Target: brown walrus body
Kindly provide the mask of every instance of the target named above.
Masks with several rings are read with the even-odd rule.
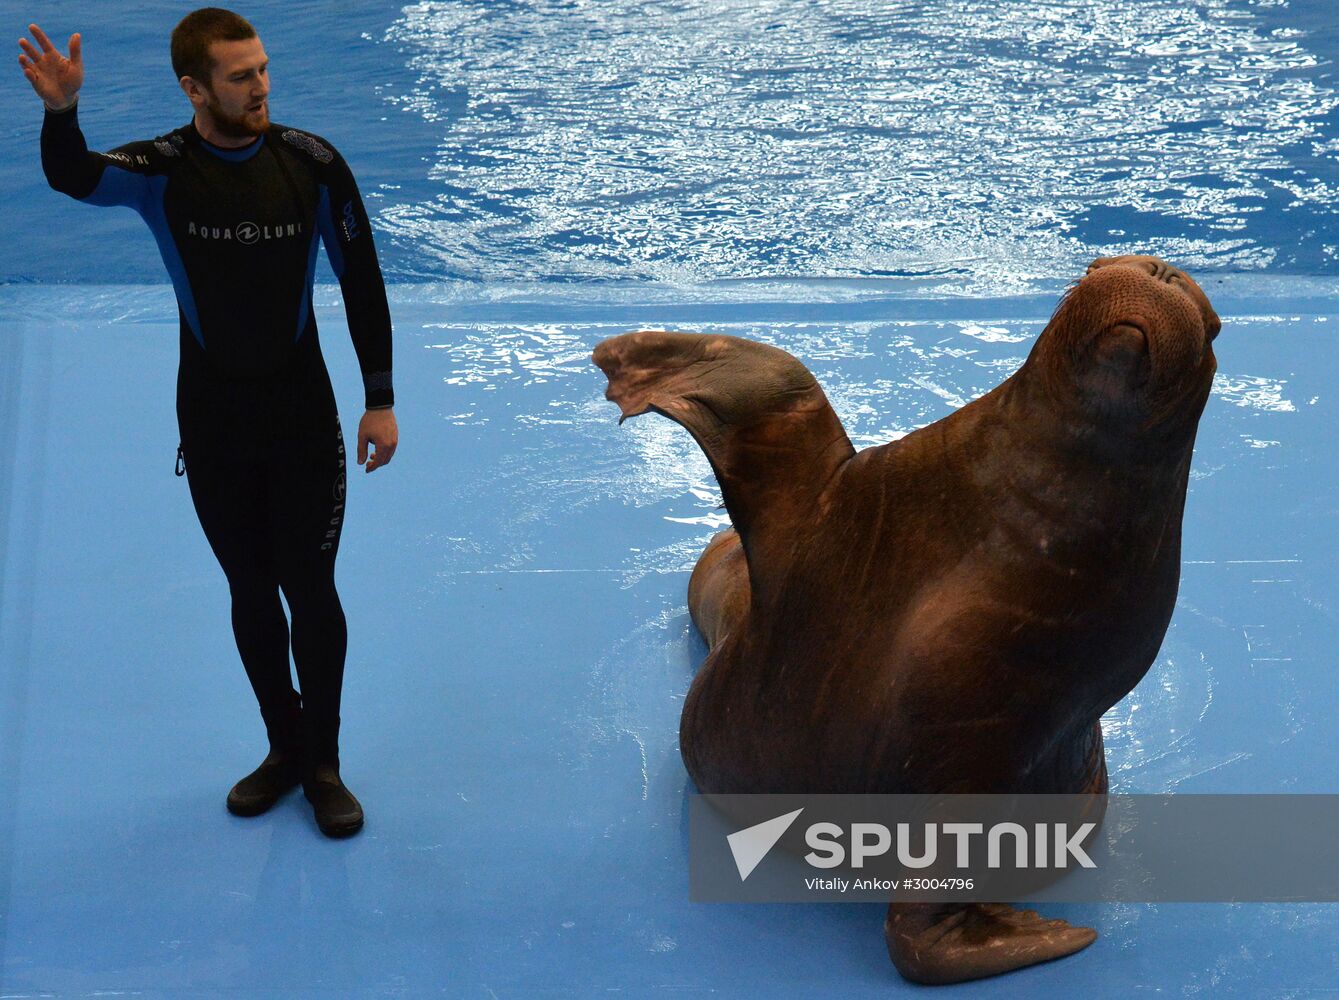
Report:
[[[680,725],[685,766],[702,792],[914,793],[1105,792],[1106,776],[1098,718],[1137,684],[1156,656],[1172,613],[1179,577],[1181,522],[1194,436],[1217,366],[1210,344],[1221,324],[1201,290],[1186,275],[1151,257],[1098,260],[1063,300],[1022,368],[986,396],[896,442],[856,453],[817,383],[800,363],[779,349],[731,337],[641,332],[605,340],[594,354],[625,417],[655,409],[685,426],[708,454],[735,527],[711,541],[690,580],[689,609],[712,650],[689,691]],[[1069,954],[1091,942],[1095,933],[993,903],[945,906],[893,905],[885,928],[892,960],[907,977],[932,983],[974,978]]]

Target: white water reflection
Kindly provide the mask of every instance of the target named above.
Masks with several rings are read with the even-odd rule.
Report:
[[[598,323],[522,324],[432,322],[424,324],[427,354],[443,386],[439,418],[458,428],[477,428],[495,448],[509,442],[488,466],[489,490],[501,491],[513,516],[490,536],[485,551],[456,551],[470,565],[515,568],[533,564],[545,533],[580,512],[587,516],[606,503],[646,510],[649,519],[635,551],[606,556],[632,582],[647,574],[689,571],[712,533],[729,523],[710,464],[690,435],[670,420],[651,415],[617,425],[617,407],[601,398],[605,381],[589,360],[597,341],[625,330]],[[1002,319],[991,321],[887,321],[706,324],[708,330],[770,343],[792,353],[814,372],[856,449],[885,444],[942,418],[998,385],[1020,366],[1045,320]],[[1240,413],[1233,435],[1201,439],[1191,474],[1192,487],[1253,455],[1277,454],[1297,407],[1287,398],[1285,378],[1226,371],[1215,378],[1215,402],[1235,404],[1208,419],[1226,420]],[[460,500],[480,497],[480,483],[463,485]]]
[[[1332,239],[1339,173],[1324,117],[1339,105],[1301,31],[1266,20],[1268,0],[1148,0],[1132,4],[943,0],[933,3],[589,0],[436,0],[408,5],[382,38],[417,75],[417,85],[386,99],[427,120],[438,133],[431,200],[400,201],[388,190],[377,225],[413,248],[418,275],[501,280],[568,278],[651,279],[676,283],[786,276],[919,276],[997,292],[1018,291],[1038,279],[1070,274],[1097,253],[1154,252],[1192,268],[1330,270],[1339,257]]]

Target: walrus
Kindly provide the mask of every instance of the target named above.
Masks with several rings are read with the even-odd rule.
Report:
[[[1203,291],[1185,272],[1151,256],[1098,258],[1063,296],[1022,367],[991,392],[899,440],[856,452],[812,373],[778,348],[730,336],[641,331],[606,339],[593,352],[623,419],[655,410],[686,428],[708,456],[734,527],[712,538],[688,581],[689,613],[711,650],[691,683],[681,716],[680,743],[685,768],[702,793],[1089,793],[1104,800],[1107,777],[1099,718],[1147,672],[1165,636],[1178,588],[1182,517],[1195,435],[1217,366],[1211,345],[1222,325]],[[1097,932],[998,903],[893,904],[883,925],[890,958],[904,978],[929,984],[985,977],[1070,954],[1091,944]]]

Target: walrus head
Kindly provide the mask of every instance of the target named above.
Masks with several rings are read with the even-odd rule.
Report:
[[[1086,416],[1113,430],[1140,433],[1193,428],[1208,397],[1217,363],[1211,345],[1222,324],[1203,291],[1186,273],[1151,255],[1095,259],[1082,279],[1066,293],[1037,344],[1027,366],[1039,368],[1050,395],[1075,403]]]

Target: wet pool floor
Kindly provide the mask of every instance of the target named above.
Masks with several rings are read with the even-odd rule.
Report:
[[[495,300],[484,304],[394,288],[399,453],[386,470],[352,477],[338,576],[350,632],[342,747],[344,777],[368,810],[367,829],[348,843],[324,840],[299,793],[256,820],[227,815],[223,795],[263,754],[263,731],[230,636],[226,585],[195,519],[185,480],[174,477],[176,329],[170,291],[163,286],[5,288],[0,302],[0,422],[8,437],[0,470],[0,656],[0,993],[6,996],[386,996],[882,997],[914,990],[894,974],[882,945],[880,905],[706,906],[687,901],[686,775],[677,753],[677,720],[692,672],[705,650],[685,611],[687,570],[724,515],[708,465],[684,430],[651,415],[620,426],[588,353],[601,338],[645,325],[723,332],[773,341],[806,361],[860,448],[936,420],[1000,381],[1021,362],[1050,309],[1038,300],[804,305]],[[1223,303],[1218,380],[1201,425],[1187,506],[1181,595],[1163,650],[1142,684],[1104,719],[1113,790],[1125,792],[1339,792],[1336,523],[1334,335],[1339,309],[1292,312],[1276,298]],[[1097,927],[1101,938],[1078,957],[950,991],[986,996],[1301,995],[1328,993],[1339,979],[1339,909],[1315,905],[1055,905],[1046,912]],[[342,317],[327,288],[317,317],[348,435],[362,394]]]

